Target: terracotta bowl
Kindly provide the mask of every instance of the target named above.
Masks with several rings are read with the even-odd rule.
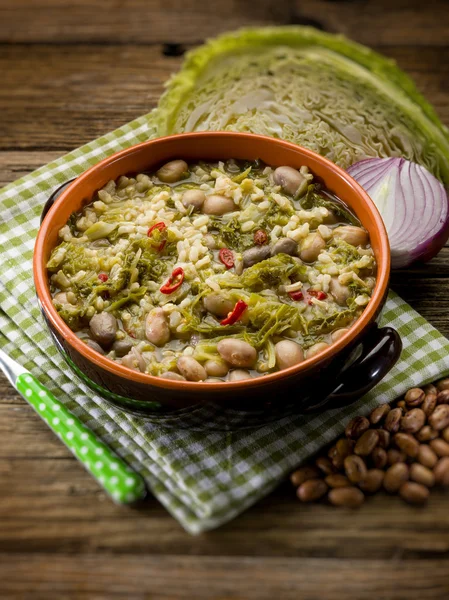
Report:
[[[45,319],[57,345],[70,365],[89,385],[115,405],[132,412],[142,413],[167,425],[200,428],[232,428],[257,425],[293,412],[321,411],[353,402],[370,389],[389,371],[399,356],[401,344],[398,334],[390,328],[378,329],[376,319],[387,295],[390,266],[390,255],[387,234],[377,209],[367,194],[346,172],[328,160],[309,150],[281,140],[251,134],[227,132],[202,132],[177,135],[148,141],[122,151],[103,160],[70,183],[54,202],[43,220],[36,242],[34,256],[34,276],[37,293]],[[251,160],[260,159],[272,166],[287,165],[298,168],[304,164],[334,193],[352,208],[369,233],[378,266],[377,282],[371,300],[360,318],[341,339],[324,352],[293,367],[258,378],[235,382],[206,383],[170,381],[132,370],[99,354],[80,341],[59,316],[51,301],[46,264],[52,250],[58,242],[58,232],[73,212],[79,210],[92,199],[94,192],[121,175],[153,170],[163,163],[176,157],[189,161],[226,159],[230,158]]]

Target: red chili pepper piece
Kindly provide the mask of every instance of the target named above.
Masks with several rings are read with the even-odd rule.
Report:
[[[232,268],[234,265],[234,256],[232,251],[227,248],[222,248],[219,252],[219,259],[226,267],[228,269]]]
[[[103,282],[106,282],[109,278],[109,276],[105,273],[101,273],[98,275],[98,279]]]
[[[299,301],[303,299],[304,297],[303,293],[299,290],[294,292],[289,292],[288,294],[292,300]]]
[[[172,293],[178,289],[181,285],[183,283],[185,274],[183,268],[177,266],[173,271],[167,282],[160,287],[160,292],[168,295]]]
[[[152,232],[156,230],[162,231],[167,228],[166,227],[165,223],[161,222],[159,222],[155,224],[148,229],[147,235],[150,236]]]
[[[238,300],[233,309],[228,315],[225,319],[220,322],[221,325],[230,325],[235,323],[241,316],[248,306],[243,300]]]
[[[254,241],[256,245],[263,245],[267,243],[268,238],[267,234],[264,230],[260,229],[254,233]]]
[[[153,232],[157,231],[161,232],[165,230],[167,227],[164,222],[158,222],[149,228],[147,234],[148,237],[153,237]],[[165,246],[167,241],[165,238],[159,245],[157,248],[158,251],[161,252]]]
[[[323,300],[327,298],[327,294],[326,293],[321,291],[313,290],[308,289],[307,292],[309,296],[315,297],[319,300]]]

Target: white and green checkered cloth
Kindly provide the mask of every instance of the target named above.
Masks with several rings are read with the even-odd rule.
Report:
[[[228,521],[268,493],[296,466],[338,435],[352,415],[369,412],[376,405],[393,399],[412,386],[429,382],[449,372],[449,342],[395,294],[391,293],[381,320],[399,330],[404,347],[400,360],[383,382],[355,405],[316,416],[286,418],[258,429],[231,433],[166,429],[143,418],[128,415],[112,407],[74,376],[56,349],[43,322],[35,296],[32,275],[32,253],[42,207],[52,191],[62,183],[78,175],[107,155],[155,136],[150,115],[146,115],[30,174],[0,191],[0,325],[1,329],[0,344],[6,352],[32,372],[78,417],[143,476],[152,492],[190,533],[198,533],[218,526]]]

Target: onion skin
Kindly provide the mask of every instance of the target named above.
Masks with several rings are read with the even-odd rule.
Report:
[[[393,269],[404,268],[417,261],[425,262],[437,255],[449,237],[449,202],[448,193],[441,182],[423,167],[402,158],[394,157],[389,159],[370,158],[357,162],[348,169],[348,173],[364,188],[376,205],[385,223],[391,247],[391,263]]]

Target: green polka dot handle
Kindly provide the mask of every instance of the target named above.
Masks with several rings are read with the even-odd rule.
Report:
[[[89,430],[84,426],[80,420],[70,413],[62,403],[30,373],[23,373],[18,375],[15,384],[18,391],[35,409],[40,416],[72,452],[76,457],[97,480],[117,503],[132,503],[145,497],[146,491],[143,479],[133,471]]]

